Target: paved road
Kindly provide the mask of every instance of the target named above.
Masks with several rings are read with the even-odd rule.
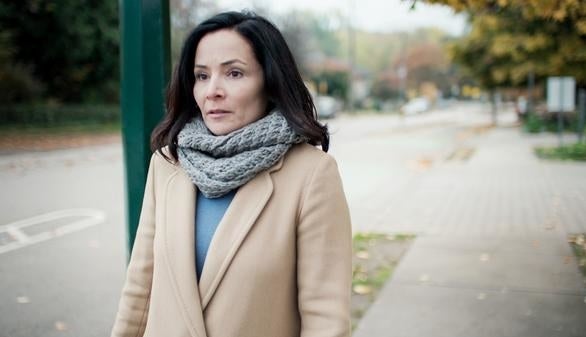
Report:
[[[83,337],[108,335],[116,307],[125,269],[124,196],[122,150],[120,144],[40,153],[25,153],[0,156],[0,249],[14,243],[14,234],[28,245],[0,254],[0,337],[70,336]],[[453,106],[445,110],[403,119],[393,116],[341,117],[329,122],[332,133],[331,152],[338,160],[350,204],[355,231],[388,229],[386,219],[394,215],[392,231],[417,231],[436,228],[427,222],[411,224],[416,220],[409,218],[411,207],[403,202],[400,208],[392,206],[402,202],[402,195],[419,185],[426,174],[451,157],[458,158],[464,154],[457,151],[461,142],[488,123],[489,117],[482,106],[466,104]],[[80,214],[58,215],[49,221],[52,211],[84,209]],[[430,197],[440,192],[432,189],[421,196],[423,202],[431,202]],[[35,224],[34,216],[45,215],[44,223]],[[44,237],[44,241],[34,242],[36,237]],[[17,222],[28,218],[30,223]]]
[[[490,120],[486,107],[476,104],[459,104],[427,115],[403,118],[374,115],[356,118],[348,117],[335,120],[330,125],[333,146],[330,152],[338,160],[350,206],[354,231],[389,231],[389,222],[396,226],[404,221],[405,217],[399,217],[400,221],[388,221],[389,211],[395,212],[399,208],[395,207],[420,181],[430,171],[450,160],[458,162],[463,154],[463,142],[482,130],[487,126]],[[407,227],[406,231],[417,232],[417,228]],[[397,231],[405,229],[397,227]]]
[[[71,233],[0,254],[0,337],[71,336],[106,336],[115,310],[125,267],[123,196],[123,176],[120,145],[105,147],[87,148],[46,153],[30,153],[0,157],[0,250],[10,243],[3,229],[17,221],[60,210],[79,209],[90,209],[80,216],[61,214],[52,220],[26,226],[21,229],[28,239],[44,235],[58,235],[62,229],[69,225],[92,219],[91,215],[104,214],[106,218],[95,224],[91,223],[84,229],[74,227]]]

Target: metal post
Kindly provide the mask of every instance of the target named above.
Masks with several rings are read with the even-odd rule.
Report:
[[[354,75],[355,53],[355,32],[352,21],[352,16],[355,11],[355,5],[354,0],[349,0],[348,26],[349,45],[348,46],[349,59],[348,86],[347,90],[348,108],[348,112],[354,112],[354,94],[353,89]]]
[[[151,132],[164,113],[164,90],[169,79],[170,67],[169,0],[119,0],[121,31],[121,94],[122,124],[126,177],[127,207],[128,251],[132,250],[138,224],[149,160],[151,155],[149,144]]]
[[[563,146],[563,119],[562,115],[564,104],[563,98],[564,88],[564,83],[563,78],[561,81],[560,79],[559,92],[559,106],[557,116],[558,135],[559,141],[559,147]]]
[[[577,131],[578,135],[578,142],[581,143],[583,142],[584,134],[584,127],[586,115],[586,89],[581,89],[579,90],[578,99],[578,110],[579,114],[578,129]]]
[[[533,108],[533,94],[535,82],[535,75],[533,71],[531,71],[528,75],[527,99],[525,115],[526,120],[532,112]]]

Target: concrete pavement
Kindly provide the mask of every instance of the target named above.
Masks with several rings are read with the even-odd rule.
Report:
[[[462,136],[453,153],[434,163],[432,168],[414,178],[407,188],[401,190],[401,196],[389,200],[380,217],[369,230],[389,233],[416,232],[419,236],[356,329],[353,337],[413,337],[436,336],[456,337],[569,336],[586,336],[586,286],[567,241],[567,234],[586,232],[586,165],[582,163],[559,163],[542,161],[533,156],[532,147],[538,144],[557,144],[557,137],[548,135],[527,135],[507,123],[492,129],[470,127],[470,133]]]

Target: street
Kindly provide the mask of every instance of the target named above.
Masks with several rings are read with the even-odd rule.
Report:
[[[512,156],[523,156],[511,135],[514,119],[513,114],[503,114],[501,121],[503,131],[489,131],[488,107],[475,103],[455,103],[445,109],[403,118],[393,115],[342,116],[328,122],[331,134],[331,154],[337,159],[351,211],[354,232],[365,231],[418,234],[423,238],[436,236],[489,235],[494,239],[516,236],[556,234],[559,238],[566,234],[586,231],[586,212],[581,207],[586,199],[586,185],[573,179],[585,169],[584,164],[564,167],[568,174],[560,177],[544,168],[553,178],[540,184],[526,179],[526,173],[522,165],[509,175],[495,169],[496,149],[486,146],[484,155],[476,158],[487,165],[471,174],[466,165],[487,139],[504,144]],[[70,336],[85,337],[108,335],[113,321],[124,276],[126,253],[123,162],[121,144],[37,153],[25,153],[0,156],[0,289],[0,337]],[[514,210],[527,207],[527,196],[533,198],[522,220]],[[575,295],[576,284],[571,282],[565,289]],[[555,137],[539,139],[555,144]],[[552,183],[556,184],[557,193],[550,193]],[[369,329],[358,327],[366,337]],[[433,174],[442,174],[442,179],[433,179]],[[415,278],[420,276],[419,271],[412,271]],[[476,187],[476,194],[468,193]],[[514,186],[507,190],[502,186]]]

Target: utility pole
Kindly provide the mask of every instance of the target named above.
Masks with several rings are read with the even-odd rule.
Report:
[[[353,87],[354,75],[355,53],[355,31],[352,22],[352,16],[355,11],[355,0],[349,0],[349,11],[347,16],[348,30],[348,42],[349,40],[348,50],[349,66],[347,95],[348,103],[348,111],[353,113],[354,109],[354,98]]]
[[[169,0],[120,0],[121,56],[121,106],[126,185],[128,250],[132,250],[138,224],[151,152],[149,144],[151,132],[164,114],[164,92],[170,75],[170,51]]]
[[[533,94],[535,82],[535,75],[533,71],[530,71],[528,75],[527,99],[527,101],[525,114],[525,118],[528,118],[529,116],[533,111],[534,105],[533,98]]]
[[[583,89],[579,89],[578,96],[578,111],[579,115],[578,128],[577,133],[578,131],[578,142],[581,143],[583,142],[584,134],[584,128],[586,116],[586,89],[581,88]]]

